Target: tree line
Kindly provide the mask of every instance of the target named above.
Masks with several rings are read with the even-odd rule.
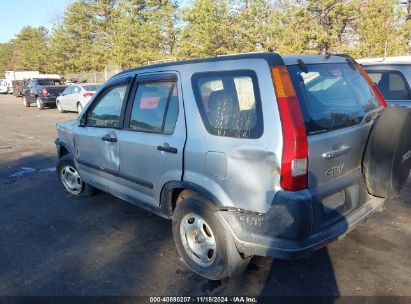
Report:
[[[7,70],[39,70],[43,72],[64,74],[84,71],[103,70],[106,65],[118,65],[125,68],[147,64],[147,62],[174,58],[183,59],[246,52],[270,50],[284,54],[299,53],[314,54],[347,53],[357,58],[364,57],[391,56],[407,54],[410,49],[411,25],[411,12],[393,0],[194,0],[189,4],[173,0],[76,0],[67,7],[61,20],[49,31],[45,28],[24,27],[10,42],[0,44],[0,72]]]

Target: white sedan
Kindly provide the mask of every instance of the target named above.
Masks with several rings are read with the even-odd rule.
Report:
[[[80,113],[83,109],[86,104],[91,98],[99,87],[99,84],[90,84],[86,83],[82,84],[75,83],[67,87],[59,97],[57,97],[56,104],[58,110],[62,113],[68,111],[72,111]]]

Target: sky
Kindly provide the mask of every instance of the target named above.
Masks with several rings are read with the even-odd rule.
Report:
[[[35,27],[44,26],[50,30],[58,19],[62,17],[67,4],[73,0],[0,0],[0,43],[6,42],[13,38],[16,34],[20,32],[21,28],[25,26],[30,26]]]

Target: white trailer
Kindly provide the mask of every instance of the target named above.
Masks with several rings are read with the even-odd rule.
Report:
[[[5,74],[5,78],[10,81],[19,80],[24,80],[28,79],[37,78],[40,74],[40,72],[38,71],[6,71]]]

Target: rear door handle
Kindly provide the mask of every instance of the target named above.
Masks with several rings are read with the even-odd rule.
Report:
[[[115,137],[110,136],[112,135],[107,134],[101,138],[103,141],[113,142],[117,142],[117,138]]]
[[[325,159],[329,159],[334,158],[347,154],[351,149],[351,147],[346,145],[343,145],[337,149],[326,152],[322,154],[322,157]]]
[[[177,154],[177,148],[171,147],[167,145],[162,145],[164,146],[157,146],[157,149],[160,151],[162,151],[170,153]]]

